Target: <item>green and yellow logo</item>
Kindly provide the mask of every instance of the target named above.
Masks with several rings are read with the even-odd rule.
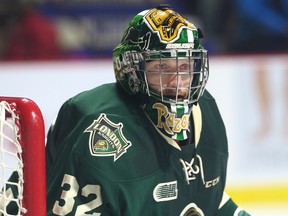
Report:
[[[183,130],[188,130],[189,128],[189,113],[187,114],[183,114],[181,118],[176,117],[176,113],[171,113],[165,105],[161,103],[155,103],[152,107],[155,109],[157,109],[158,118],[157,127],[160,129],[164,128],[164,129],[168,134],[173,135],[176,133],[180,133]]]
[[[97,120],[94,120],[92,124],[85,129],[84,133],[89,132],[90,133],[89,142],[89,146],[91,155],[96,156],[114,156],[114,161],[120,158],[123,154],[127,152],[127,149],[131,146],[131,142],[127,140],[124,136],[122,131],[123,127],[122,123],[115,124],[107,118],[105,114],[102,113]]]
[[[186,27],[192,29],[197,29],[194,25],[177,13],[169,9],[164,11],[162,10],[155,9],[150,11],[144,16],[144,20],[145,20],[150,29],[157,33],[163,42],[171,42],[176,40],[179,38],[180,30],[184,27]]]

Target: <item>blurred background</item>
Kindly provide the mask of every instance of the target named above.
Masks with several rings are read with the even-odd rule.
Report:
[[[0,0],[0,95],[27,97],[35,101],[42,110],[47,131],[60,106],[65,100],[81,91],[92,88],[106,82],[114,82],[112,62],[112,50],[119,42],[131,18],[139,12],[148,8],[154,7],[161,3],[167,3],[190,20],[201,29],[204,35],[203,44],[210,54],[210,78],[207,88],[215,97],[226,125],[230,150],[227,185],[228,191],[240,205],[254,215],[288,215],[288,60],[288,0],[195,0],[191,1],[183,0],[166,1],[156,0],[39,0]]]

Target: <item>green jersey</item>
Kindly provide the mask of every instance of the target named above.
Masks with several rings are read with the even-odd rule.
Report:
[[[153,124],[146,115],[142,108],[133,101],[115,84],[105,84],[94,89],[81,93],[65,102],[59,112],[55,123],[51,127],[48,134],[46,150],[47,156],[47,215],[61,215],[128,216],[199,215],[204,216],[223,215],[248,215],[244,211],[240,211],[230,198],[224,193],[227,165],[228,153],[226,133],[224,125],[213,97],[206,91],[197,105],[193,107],[191,120],[194,132],[194,138],[189,140],[185,145],[179,145],[173,140],[162,134]],[[177,126],[177,122],[171,117],[171,124]]]

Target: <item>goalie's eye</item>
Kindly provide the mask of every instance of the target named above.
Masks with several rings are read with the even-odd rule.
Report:
[[[147,70],[150,71],[158,72],[163,71],[168,71],[169,70],[169,66],[166,64],[159,64],[158,63],[154,64],[150,69]]]
[[[189,71],[191,67],[190,64],[181,64],[179,67],[179,71],[186,72],[188,72]]]

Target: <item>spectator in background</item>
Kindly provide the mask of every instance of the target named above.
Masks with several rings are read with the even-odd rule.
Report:
[[[283,52],[287,51],[288,47],[288,0],[234,0],[234,7],[237,18],[233,31],[234,32],[230,32],[230,37],[233,39],[229,50],[240,52],[262,52]]]
[[[0,57],[5,60],[35,60],[54,59],[59,58],[59,48],[56,29],[55,28],[53,22],[46,17],[37,10],[37,4],[32,2],[26,2],[18,0],[16,1],[7,1],[1,2],[1,20],[0,25],[1,39],[0,48],[1,50]]]
[[[205,34],[204,36],[203,43],[211,53],[224,53],[227,49],[227,37],[229,37],[229,30],[232,22],[234,24],[233,15],[233,11],[231,10],[232,2],[228,0],[216,0],[212,1],[208,0],[195,0],[191,1],[183,0],[179,0],[178,3],[184,12],[185,10],[185,16],[192,17],[195,22]]]

